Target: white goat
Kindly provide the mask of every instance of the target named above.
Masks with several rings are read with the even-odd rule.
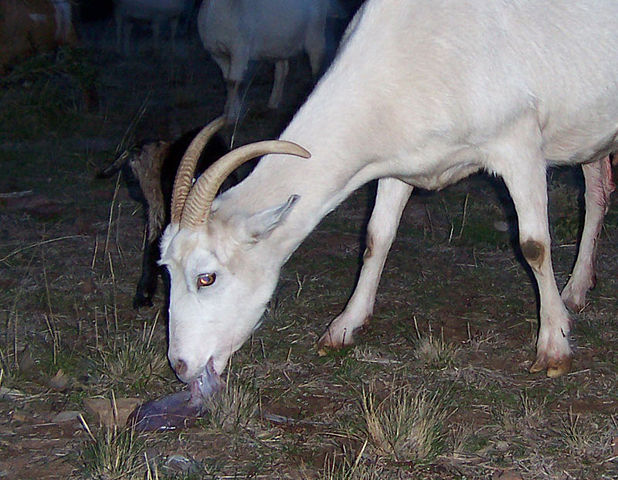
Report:
[[[116,28],[116,36],[117,50],[120,51],[122,44],[122,49],[125,55],[129,55],[129,49],[132,26],[132,21],[136,20],[148,22],[152,25],[153,37],[153,44],[155,51],[159,50],[160,29],[164,24],[169,23],[170,27],[170,37],[172,44],[172,50],[175,51],[175,40],[179,19],[185,10],[188,0],[114,0],[115,7],[114,12]]]
[[[585,293],[593,285],[593,247],[613,189],[608,155],[618,149],[618,3],[614,0],[529,0],[490,2],[483,0],[369,0],[353,21],[337,58],[280,138],[306,147],[312,158],[299,159],[289,154],[303,155],[303,150],[285,144],[288,155],[268,154],[242,183],[213,199],[219,183],[240,162],[269,150],[253,145],[238,148],[213,165],[190,189],[191,161],[200,145],[192,145],[176,180],[172,219],[161,241],[162,262],[171,274],[168,356],[180,379],[196,388],[221,373],[229,357],[254,331],[277,283],[281,266],[322,218],[362,184],[380,178],[375,206],[368,227],[367,249],[357,288],[342,314],[333,321],[319,343],[321,347],[338,347],[350,343],[354,332],[372,313],[378,282],[403,209],[414,186],[436,190],[482,169],[503,178],[517,208],[521,249],[538,282],[540,297],[540,323],[536,360],[529,371],[545,371],[552,377],[569,371],[571,359],[569,316],[557,288],[551,262],[547,211],[546,166],[582,164],[586,187],[586,218],[578,261],[563,294],[564,302],[577,309],[584,305]]]
[[[308,54],[313,76],[316,77],[322,66],[325,50],[326,20],[332,0],[204,0],[198,13],[198,31],[204,46],[218,65],[227,84],[227,97],[225,110],[230,122],[238,115],[240,110],[239,89],[245,77],[250,62],[263,60],[275,63],[275,75],[273,87],[268,104],[268,108],[277,108],[281,101],[285,80],[289,70],[288,59],[304,51]]]

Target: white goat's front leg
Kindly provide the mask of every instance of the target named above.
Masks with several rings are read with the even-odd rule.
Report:
[[[570,278],[562,293],[562,298],[566,305],[573,311],[579,312],[584,308],[586,294],[589,289],[594,288],[596,281],[595,271],[594,267],[596,242],[601,229],[604,217],[608,210],[610,196],[615,187],[612,181],[612,174],[609,156],[597,162],[582,165],[585,182],[585,221],[576,262]]]
[[[223,56],[212,56],[219,65],[222,71],[227,87],[227,97],[224,109],[224,113],[228,124],[232,124],[240,118],[242,108],[241,88],[249,63],[250,57],[250,53],[246,46],[232,52],[231,57]],[[245,93],[247,87],[244,87]]]
[[[546,164],[540,149],[534,141],[529,150],[523,149],[517,145],[512,145],[502,149],[504,164],[503,170],[499,172],[503,177],[514,203],[518,215],[519,239],[523,255],[532,269],[538,285],[540,297],[540,326],[538,334],[536,360],[530,369],[531,373],[547,370],[548,377],[557,377],[569,371],[572,359],[572,353],[568,340],[570,329],[570,320],[566,309],[560,297],[555,280],[551,259],[551,250],[547,208],[547,195]]]
[[[283,59],[285,60],[280,60],[275,63],[275,68],[273,88],[268,103],[268,108],[274,109],[278,108],[282,98],[285,81],[289,71],[289,63],[287,59]]]
[[[395,236],[403,210],[413,189],[410,185],[398,180],[389,178],[379,180],[375,204],[368,226],[367,237],[367,245],[363,258],[363,264],[357,286],[344,311],[332,321],[327,330],[318,342],[319,353],[323,354],[327,348],[338,348],[353,343],[353,333],[367,322],[373,311],[376,293],[387,255]]]

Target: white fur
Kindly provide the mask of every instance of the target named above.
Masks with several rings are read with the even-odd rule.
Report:
[[[155,50],[159,50],[159,39],[161,26],[169,22],[171,31],[170,36],[172,43],[172,50],[175,50],[175,41],[176,33],[180,16],[185,11],[186,5],[189,0],[114,0],[115,6],[114,14],[115,16],[117,49],[120,51],[122,42],[122,48],[125,55],[129,55],[129,49],[132,25],[132,20],[136,20],[145,21],[151,23],[153,31],[153,43]]]
[[[239,113],[240,104],[239,93],[240,84],[246,76],[250,61],[263,60],[275,63],[275,80],[268,104],[269,108],[277,108],[281,100],[286,76],[289,70],[288,59],[304,51],[308,54],[313,75],[317,75],[322,65],[325,46],[325,24],[332,0],[203,0],[198,16],[198,29],[203,45],[220,67],[224,78],[228,85],[228,95],[226,103],[226,111],[230,119]]]
[[[169,357],[173,365],[181,358],[188,366],[182,380],[194,379],[212,356],[218,372],[256,326],[275,287],[281,266],[323,217],[360,186],[373,179],[380,179],[375,209],[369,224],[368,251],[356,291],[343,313],[333,321],[321,342],[327,347],[351,343],[353,333],[371,314],[381,270],[404,207],[413,187],[439,189],[481,169],[503,177],[518,212],[521,245],[538,247],[544,255],[534,260],[535,249],[527,248],[540,293],[540,326],[536,370],[547,369],[549,375],[565,373],[571,356],[568,313],[559,295],[552,268],[547,214],[546,165],[567,165],[589,162],[605,164],[604,156],[618,149],[618,37],[617,33],[618,3],[614,0],[528,0],[512,1],[460,0],[369,0],[352,24],[337,58],[280,138],[293,141],[311,151],[311,160],[268,154],[246,180],[217,198],[208,228],[195,232],[169,227],[162,244],[162,260],[172,272]],[[255,216],[284,203],[293,194],[301,197],[263,238],[246,236],[246,226]],[[217,272],[216,284],[197,291],[194,283],[201,270]],[[586,267],[576,271],[570,285],[586,284]],[[587,236],[595,235],[603,216],[596,212]],[[599,187],[599,175],[586,174],[587,182]],[[591,258],[590,247],[582,254]]]

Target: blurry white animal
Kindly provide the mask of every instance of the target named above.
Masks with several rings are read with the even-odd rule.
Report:
[[[175,51],[175,39],[180,17],[186,10],[186,3],[193,0],[114,0],[115,6],[114,12],[116,28],[116,45],[118,52],[122,50],[125,55],[129,55],[132,26],[132,22],[135,20],[152,24],[153,38],[153,44],[155,51],[159,51],[160,45],[160,32],[163,25],[169,23],[170,27],[170,37],[172,45],[172,51]]]
[[[268,103],[268,108],[277,108],[282,98],[284,83],[289,70],[289,58],[299,54],[304,51],[308,54],[313,76],[317,77],[323,65],[326,42],[326,25],[327,15],[339,15],[340,12],[333,0],[204,0],[198,14],[198,31],[204,46],[219,66],[227,85],[227,97],[225,111],[229,122],[233,121],[240,112],[239,88],[246,77],[250,62],[264,60],[275,64],[274,84]]]

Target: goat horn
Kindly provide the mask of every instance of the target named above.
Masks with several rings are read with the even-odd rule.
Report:
[[[219,189],[228,175],[241,165],[256,157],[268,154],[287,154],[305,158],[309,158],[310,154],[307,150],[292,142],[276,140],[258,142],[239,147],[223,156],[206,170],[198,179],[192,189],[187,200],[182,219],[181,228],[185,227],[194,228],[207,222],[210,215],[212,204]]]
[[[171,223],[176,224],[180,223],[182,217],[182,213],[193,182],[193,177],[199,157],[208,142],[217,131],[225,125],[225,117],[221,116],[211,122],[202,129],[192,141],[183,156],[178,168],[174,183],[173,189],[171,211]]]

